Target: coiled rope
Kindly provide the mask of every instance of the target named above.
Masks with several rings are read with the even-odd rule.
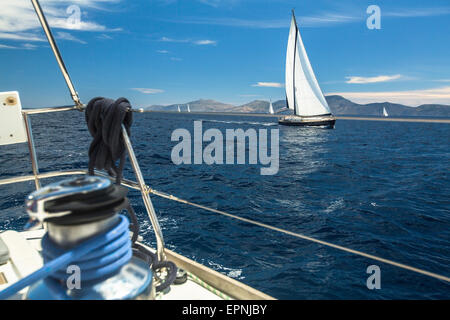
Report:
[[[122,178],[122,173],[125,162],[125,147],[122,135],[122,123],[125,127],[128,135],[130,135],[130,128],[132,124],[132,112],[127,112],[132,109],[129,101],[125,98],[120,98],[116,100],[107,99],[102,97],[97,97],[90,100],[86,108],[85,117],[89,131],[93,138],[89,150],[89,174],[94,176],[94,168],[107,171],[110,176],[116,177],[116,183],[119,184]],[[118,160],[120,160],[118,168],[115,163]]]
[[[92,244],[91,248],[93,248],[90,252],[74,260],[70,263],[76,265],[83,271],[83,286],[111,276],[130,260],[132,255],[131,243],[128,230],[129,226],[129,222],[125,217],[121,215],[121,220],[109,233],[113,234],[110,241],[99,244]],[[44,264],[46,264],[62,255],[68,251],[54,243],[46,233],[42,240],[42,253],[44,260]],[[66,270],[58,269],[47,278],[56,280],[65,283],[69,275]]]
[[[314,238],[298,233],[286,230],[266,224],[253,220],[234,215],[226,212],[188,201],[166,193],[155,190],[147,186],[145,191],[150,194],[192,206],[228,217],[233,219],[242,221],[254,225],[292,236],[298,238],[343,251],[394,266],[400,268],[437,279],[447,282],[450,282],[450,277],[445,276],[414,267],[377,256],[360,251],[334,244],[329,242]]]
[[[90,281],[97,280],[113,274],[129,261],[132,255],[131,243],[128,232],[129,222],[125,216],[120,215],[120,221],[116,226],[104,233],[83,242],[76,247],[69,250],[63,250],[53,245],[46,235],[43,240],[44,254],[44,259],[47,260],[43,267],[6,288],[0,292],[0,301],[7,298],[26,287],[42,279],[50,277],[58,281],[63,281],[68,275],[59,271],[75,262],[83,269],[83,280]],[[120,249],[120,253],[116,254],[117,249]],[[50,250],[49,255],[44,252]]]

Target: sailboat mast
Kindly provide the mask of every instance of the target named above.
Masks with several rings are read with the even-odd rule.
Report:
[[[294,9],[292,9],[292,15],[295,25],[296,29],[294,47],[294,56],[293,54],[294,59],[292,73],[293,71],[293,91],[294,105],[293,107],[294,111],[294,115],[297,115],[297,103],[296,98],[295,79],[295,73],[296,59],[295,59],[297,51],[297,46],[298,38],[297,40],[298,34],[298,28],[295,16]]]

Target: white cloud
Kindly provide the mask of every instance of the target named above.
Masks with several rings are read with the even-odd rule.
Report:
[[[196,1],[209,6],[216,8],[222,5],[233,5],[243,0],[196,0]],[[178,0],[157,0],[160,4],[165,5],[170,5],[176,3],[178,3]]]
[[[39,46],[32,44],[26,43],[22,45],[23,48],[29,50],[33,50],[37,48]]]
[[[18,47],[7,45],[0,44],[0,49],[18,49]]]
[[[450,105],[450,86],[444,87],[418,90],[396,91],[372,92],[341,92],[327,93],[327,95],[340,95],[355,102],[363,104],[377,102],[390,102],[403,104],[411,106],[417,106],[423,104],[445,104]]]
[[[162,54],[167,54],[170,52],[166,50],[158,50],[155,52]]]
[[[229,17],[219,18],[197,17],[185,17],[187,18],[172,20],[166,20],[175,23],[193,24],[216,25],[220,26],[252,28],[259,29],[270,29],[289,28],[290,21],[288,17],[280,19],[260,19],[256,20],[252,19],[235,18]],[[330,25],[360,21],[361,17],[332,13],[323,13],[323,14],[307,16],[297,16],[298,24],[303,27],[309,27]]]
[[[55,38],[65,40],[71,41],[78,42],[82,44],[86,44],[87,42],[84,41],[75,37],[71,34],[66,32],[56,32]]]
[[[23,41],[39,41],[44,42],[47,40],[44,38],[40,35],[29,33],[24,33],[18,34],[12,33],[0,32],[0,39],[14,40]]]
[[[216,45],[217,43],[217,41],[211,40],[200,40],[192,42],[197,45]]]
[[[216,45],[217,43],[217,41],[213,40],[207,40],[209,39],[203,40],[184,39],[177,39],[166,37],[162,37],[159,41],[165,42],[180,43],[190,43],[196,45]]]
[[[144,88],[130,88],[133,90],[140,92],[144,94],[153,94],[162,93],[165,91],[160,89]]]
[[[118,31],[123,30],[119,28],[112,29],[93,21],[89,21],[85,19],[86,8],[102,9],[102,5],[108,3],[116,2],[119,0],[47,0],[42,2],[42,8],[50,26],[55,29],[101,32]],[[20,0],[13,1],[1,1],[0,6],[0,39],[5,39],[19,41],[47,41],[42,35],[41,26],[32,5],[30,1]],[[73,13],[72,11],[66,12],[69,7],[75,5],[79,5],[81,12],[79,23],[73,23],[77,20],[70,19]]]
[[[273,82],[259,82],[256,84],[251,85],[254,87],[265,87],[280,88],[284,87],[284,84]]]
[[[262,29],[268,29],[289,28],[289,18],[285,17],[278,19],[252,19],[229,17],[221,17],[217,18],[205,17],[184,17],[165,21],[176,23],[213,25],[233,27],[238,27]],[[368,18],[358,10],[353,10],[351,13],[342,11],[338,12],[321,12],[316,14],[306,15],[296,15],[298,24],[302,27],[318,27],[342,24],[365,21]],[[419,8],[403,9],[388,11],[382,11],[382,17],[397,18],[420,17],[424,17],[444,15],[450,14],[450,7],[436,7],[432,8]],[[226,0],[198,0],[216,8],[220,4],[226,2]]]
[[[166,37],[162,37],[160,40],[160,41],[165,42],[183,43],[187,43],[191,41],[188,39],[175,39]]]
[[[450,7],[436,7],[432,8],[417,8],[401,9],[394,11],[390,11],[382,12],[382,16],[393,17],[403,18],[418,17],[424,17],[444,15],[450,14]]]
[[[33,50],[39,46],[37,46],[32,44],[26,43],[20,46],[16,46],[0,44],[0,49],[18,49]]]
[[[382,75],[373,77],[365,77],[353,76],[345,77],[348,79],[345,83],[354,84],[362,84],[373,83],[386,82],[396,80],[397,80],[404,77],[403,76],[399,74],[395,75],[391,75],[393,76],[386,75]]]
[[[101,34],[97,36],[98,39],[105,40],[112,40],[113,38],[112,36],[105,34]]]

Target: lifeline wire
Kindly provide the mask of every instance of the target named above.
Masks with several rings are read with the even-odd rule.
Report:
[[[146,192],[153,194],[157,196],[203,209],[212,212],[226,216],[230,218],[238,220],[282,233],[305,240],[313,242],[357,255],[361,256],[407,270],[438,279],[443,281],[450,282],[450,277],[445,276],[397,262],[360,251],[338,245],[325,241],[313,238],[302,234],[289,231],[246,218],[241,217],[219,210],[194,203],[188,201],[166,193],[155,190],[147,186]]]

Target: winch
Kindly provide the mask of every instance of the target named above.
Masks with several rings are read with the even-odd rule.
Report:
[[[47,232],[42,240],[42,255],[44,259],[45,267],[53,269],[51,273],[33,284],[28,292],[27,298],[39,300],[58,299],[73,299],[82,300],[103,299],[107,300],[118,299],[150,299],[154,296],[153,273],[148,262],[133,255],[128,218],[119,212],[129,207],[126,188],[112,183],[109,179],[96,176],[86,176],[79,178],[73,178],[51,184],[30,194],[26,200],[27,211],[31,219],[45,224]]]

